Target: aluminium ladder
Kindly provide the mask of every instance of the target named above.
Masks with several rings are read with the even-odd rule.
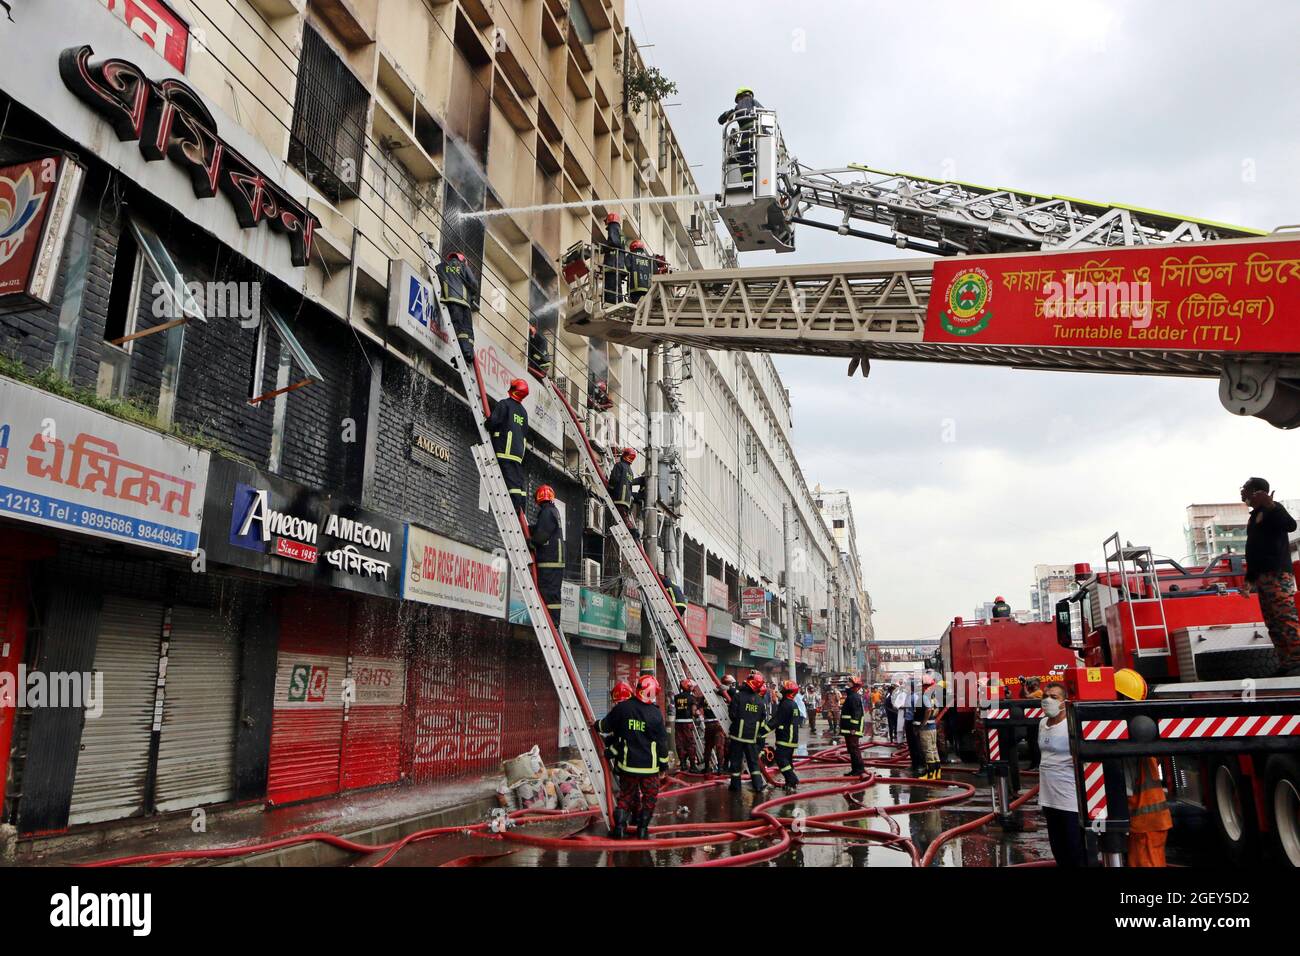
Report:
[[[605,757],[605,742],[590,726],[595,717],[584,688],[578,679],[568,644],[540,597],[535,578],[533,560],[521,521],[499,467],[486,423],[486,396],[479,382],[477,360],[470,366],[458,352],[454,358],[481,440],[471,451],[510,564],[512,575],[522,596],[560,702],[563,717],[568,724],[595,791],[601,813],[607,822],[612,820],[612,781]],[[426,264],[445,328],[452,328],[450,317],[440,298],[440,284],[436,270],[437,259],[429,240],[423,236]]]
[[[1157,569],[1151,549],[1146,546],[1123,545],[1117,531],[1103,543],[1106,572],[1113,585],[1119,589],[1119,599],[1127,604],[1129,622],[1134,634],[1134,657],[1171,656],[1170,638]],[[1156,604],[1159,623],[1138,624],[1136,605]],[[1145,647],[1142,642],[1143,632],[1155,631],[1162,644],[1157,647]],[[1115,586],[1116,575],[1120,583]]]
[[[610,496],[604,475],[579,418],[566,396],[553,379],[548,377],[546,383],[565,409],[578,439],[579,458],[592,486],[592,491],[601,501],[612,520],[609,527],[627,564],[633,571],[642,595],[642,607],[654,633],[667,674],[678,686],[683,678],[690,677],[701,690],[707,706],[719,720],[725,720],[729,711],[720,692],[718,679],[687,635],[682,621],[661,578],[653,568],[639,542],[634,538]]]

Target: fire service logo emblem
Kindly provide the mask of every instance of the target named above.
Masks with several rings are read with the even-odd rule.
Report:
[[[940,312],[941,325],[945,331],[956,336],[974,336],[983,331],[990,323],[992,316],[988,309],[992,295],[991,283],[988,274],[982,269],[976,268],[957,273],[949,284],[945,297],[946,310]]]

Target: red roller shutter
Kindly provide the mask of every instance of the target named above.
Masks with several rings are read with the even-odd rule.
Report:
[[[356,609],[353,631],[350,675],[354,683],[354,700],[347,709],[344,727],[342,758],[342,788],[349,789],[375,786],[399,781],[400,772],[403,708],[405,689],[405,650],[396,603],[364,600]]]
[[[19,663],[23,660],[26,632],[25,563],[15,560],[0,560],[0,673],[12,675],[15,691]],[[0,690],[0,807],[4,802],[14,721],[17,713],[16,700],[6,699],[4,692]]]
[[[274,703],[267,802],[276,805],[336,793],[340,788],[340,767],[343,733],[344,704],[343,683],[347,665],[350,601],[344,596],[301,588],[285,595],[281,605],[281,631]]]

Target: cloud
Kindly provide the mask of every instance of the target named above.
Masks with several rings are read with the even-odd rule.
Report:
[[[1262,228],[1300,221],[1300,62],[1292,49],[1300,28],[1300,5],[1238,0],[1230,18],[1211,0],[1166,4],[1134,2],[884,2],[723,3],[629,0],[626,19],[652,62],[680,85],[671,120],[705,192],[717,189],[719,132],[715,119],[740,84],[752,85],[762,103],[777,110],[789,146],[802,163],[827,169],[853,163],[1148,207]],[[936,636],[947,621],[1002,593],[1017,607],[1026,607],[1034,564],[1101,560],[1101,543],[1112,531],[1174,557],[1182,557],[1184,508],[1194,501],[1232,501],[1244,476],[1260,473],[1275,483],[1281,497],[1300,497],[1300,437],[1222,411],[1213,381],[1130,376],[1079,375],[876,361],[869,379],[847,378],[843,361],[778,356],[776,363],[792,396],[795,446],[808,483],[851,490],[866,584],[880,610],[874,619],[880,637]],[[745,254],[742,266],[887,259],[905,254],[891,247],[804,229],[794,255]]]

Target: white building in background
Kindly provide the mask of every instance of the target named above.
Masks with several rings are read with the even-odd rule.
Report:
[[[847,629],[850,646],[861,652],[874,635],[871,619],[872,610],[869,596],[865,588],[860,559],[857,549],[857,532],[850,496],[846,490],[823,490],[819,484],[814,490],[815,501],[834,536],[840,559],[839,590],[849,619]]]
[[[1054,620],[1056,602],[1068,596],[1076,589],[1074,564],[1039,564],[1034,566],[1028,620],[1046,622]]]

